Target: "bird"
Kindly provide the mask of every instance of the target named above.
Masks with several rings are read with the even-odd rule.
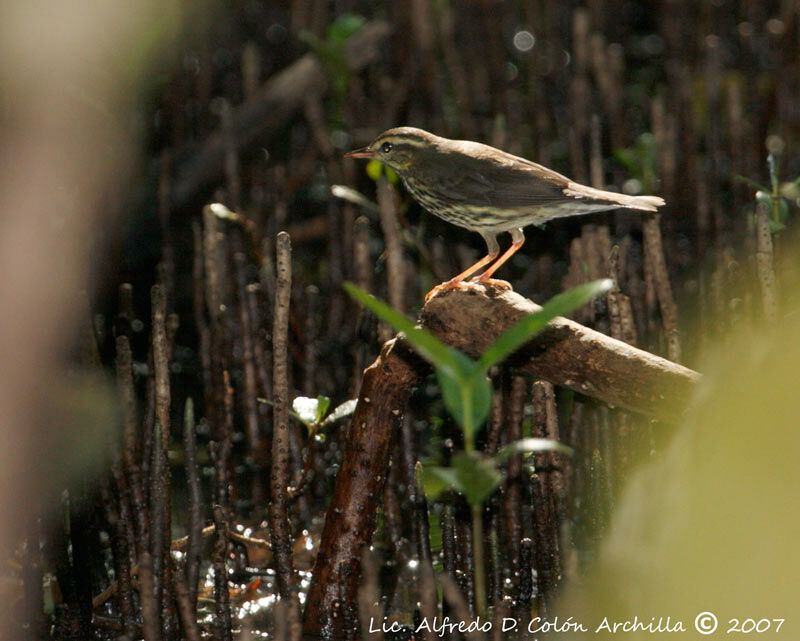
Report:
[[[477,283],[509,289],[509,283],[492,279],[493,274],[520,249],[525,239],[523,228],[529,225],[538,226],[557,218],[624,208],[654,213],[666,203],[658,196],[634,196],[597,189],[577,183],[563,175],[534,162],[479,142],[447,139],[418,128],[405,126],[387,129],[365,147],[346,153],[345,157],[377,160],[397,173],[408,191],[426,210],[445,221],[479,233],[486,242],[487,254],[455,277],[433,288],[425,297],[426,301],[444,291]],[[497,236],[504,232],[510,233],[512,244],[501,256]],[[482,268],[486,270],[469,281],[465,280]]]

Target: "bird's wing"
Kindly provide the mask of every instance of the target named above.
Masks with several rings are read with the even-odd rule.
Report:
[[[540,206],[564,202],[575,199],[564,192],[570,184],[569,179],[553,171],[524,159],[492,150],[493,154],[490,159],[480,152],[484,146],[473,143],[477,149],[470,149],[470,154],[462,156],[452,164],[438,167],[439,180],[435,183],[440,197],[452,204],[472,205],[523,210]]]
[[[645,211],[654,211],[665,203],[661,198],[648,196],[633,196],[596,189],[576,183],[561,174],[536,163],[478,143],[467,141],[455,141],[455,151],[460,152],[457,159],[443,166],[441,162],[431,173],[438,175],[436,190],[440,198],[449,204],[491,207],[503,210],[515,210],[521,213],[535,213],[538,208],[558,205],[569,202],[580,203],[584,210],[570,213],[584,213],[622,207]]]

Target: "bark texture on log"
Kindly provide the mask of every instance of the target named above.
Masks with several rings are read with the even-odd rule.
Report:
[[[376,509],[388,471],[389,449],[392,434],[406,409],[411,392],[428,368],[404,345],[393,339],[386,342],[377,360],[365,370],[357,406],[344,443],[343,459],[337,477],[333,496],[329,507],[309,589],[304,617],[304,634],[308,637],[320,636],[335,639],[346,638],[358,627],[358,605],[357,598],[361,575],[361,560],[364,548],[370,544],[375,526]]]
[[[660,420],[673,421],[679,419],[700,375],[692,370],[560,317],[553,320],[546,329],[509,359],[509,364],[523,372],[569,388],[613,406],[644,414]],[[421,325],[445,342],[475,359],[502,333],[523,317],[539,310],[540,306],[512,291],[482,290],[477,287],[467,290],[452,290],[436,296],[427,303],[421,313]]]

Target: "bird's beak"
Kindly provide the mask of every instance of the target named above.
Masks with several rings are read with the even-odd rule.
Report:
[[[368,147],[363,148],[359,149],[349,152],[344,155],[345,158],[373,158],[376,152]]]

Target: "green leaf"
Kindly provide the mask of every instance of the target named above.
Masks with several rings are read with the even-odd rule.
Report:
[[[777,206],[778,212],[778,220],[783,221],[787,220],[789,215],[789,206],[787,201],[783,198],[779,198]]]
[[[427,360],[438,369],[442,369],[451,377],[457,379],[466,379],[471,373],[473,366],[472,361],[456,350],[444,344],[428,332],[417,327],[412,321],[383,302],[370,295],[351,283],[345,282],[343,286],[348,294],[373,312],[382,320],[404,334],[407,341]]]
[[[503,476],[492,460],[482,456],[476,452],[459,452],[452,458],[452,467],[455,471],[455,477],[460,488],[470,506],[480,506],[483,502],[502,481]]]
[[[331,398],[321,395],[317,396],[317,409],[315,422],[320,423],[324,417],[327,411],[330,406]]]
[[[758,204],[761,204],[771,208],[773,199],[771,194],[767,191],[758,191],[755,195],[755,199]]]
[[[468,381],[460,380],[449,375],[441,369],[437,369],[437,376],[445,405],[449,412],[464,431],[469,441],[484,423],[490,411],[492,395],[492,389],[488,380],[484,376],[471,377]],[[465,356],[457,352],[464,360],[469,362],[474,370],[474,364]]]
[[[571,456],[574,452],[573,449],[552,439],[538,438],[526,438],[511,443],[500,450],[493,458],[496,463],[501,463],[514,454],[523,453],[549,451],[557,451]]]
[[[317,418],[319,410],[319,399],[299,396],[295,398],[292,403],[292,407],[294,412],[301,422],[308,426],[312,425],[317,422]]]
[[[344,44],[348,39],[362,28],[366,24],[366,19],[362,16],[355,14],[343,14],[335,19],[335,21],[327,28],[326,35],[328,40],[332,42]]]
[[[418,476],[426,496],[431,499],[436,499],[444,490],[452,490],[463,494],[470,506],[480,506],[500,483],[503,477],[502,473],[498,470],[493,461],[475,452],[470,453],[460,452],[454,456],[450,467],[424,465]]]
[[[604,279],[580,285],[551,299],[538,311],[520,320],[498,337],[494,342],[482,355],[477,364],[474,376],[481,376],[491,367],[504,359],[537,334],[555,317],[565,315],[584,305],[598,295],[606,292],[613,287],[613,281],[609,279]]]
[[[770,218],[768,221],[770,233],[774,234],[782,231],[786,229],[786,225],[780,222],[776,221]]]
[[[749,185],[755,188],[760,191],[768,192],[769,188],[762,185],[742,175],[737,174],[733,175],[734,179]]]
[[[633,176],[640,180],[645,190],[650,190],[655,182],[656,176],[656,149],[655,138],[652,133],[646,132],[638,137],[634,146],[627,148],[615,149],[613,155]]]
[[[325,427],[352,414],[355,410],[357,403],[357,399],[352,399],[342,403],[333,410],[325,419],[321,424],[320,427]]]
[[[399,176],[394,170],[387,166],[385,166],[386,179],[387,179],[389,183],[393,185],[397,185],[399,181]]]
[[[443,492],[450,489],[458,491],[458,480],[456,476],[456,472],[453,468],[447,467],[425,465],[418,475],[419,483],[428,499],[436,499]]]
[[[380,161],[373,159],[368,162],[365,169],[367,174],[372,180],[377,182],[383,174],[383,170],[384,166]]]
[[[626,148],[622,148],[620,149],[615,149],[613,152],[614,157],[631,173],[637,173],[640,168],[633,150]]]

